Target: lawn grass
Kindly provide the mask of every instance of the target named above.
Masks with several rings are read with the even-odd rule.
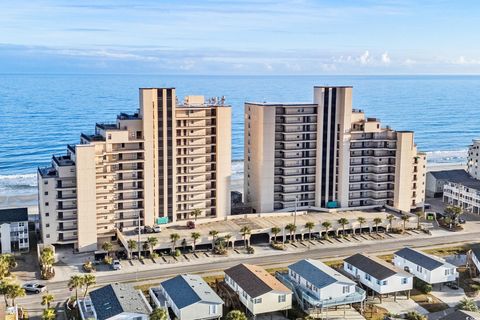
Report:
[[[451,255],[466,254],[468,250],[470,250],[471,246],[467,244],[464,244],[466,245],[441,248],[435,248],[431,249],[423,250],[425,253],[442,257]]]
[[[411,299],[429,312],[431,313],[445,310],[449,308],[449,306],[434,296],[430,294],[425,294],[421,292],[414,288],[411,292]]]

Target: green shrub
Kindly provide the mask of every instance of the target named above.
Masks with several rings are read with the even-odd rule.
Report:
[[[414,287],[423,293],[426,294],[430,293],[433,290],[432,285],[429,284],[417,278],[414,278]]]
[[[278,250],[285,250],[284,245],[281,243],[275,242],[271,242],[270,245],[273,249]]]
[[[174,252],[174,256],[177,257],[181,256],[181,252],[180,249],[176,249]]]

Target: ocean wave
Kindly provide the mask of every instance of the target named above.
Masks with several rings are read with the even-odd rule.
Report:
[[[37,189],[37,174],[17,174],[15,175],[0,175],[0,195],[7,195],[30,194],[35,194]]]
[[[37,174],[15,174],[13,175],[0,175],[0,195],[16,195],[23,194],[21,195],[37,194]],[[427,156],[427,161],[430,163],[466,163],[467,149],[461,149],[463,150],[435,151],[426,152]],[[243,179],[244,169],[244,160],[233,160],[231,169],[232,171],[232,180]]]
[[[456,150],[438,151],[434,151],[426,152],[427,156],[427,162],[432,163],[466,163],[467,156],[468,152],[468,149],[464,149],[460,150]]]

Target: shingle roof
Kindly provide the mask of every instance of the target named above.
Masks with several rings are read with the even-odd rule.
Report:
[[[241,264],[225,270],[225,274],[235,281],[250,297],[255,298],[269,292],[274,291],[289,293],[292,293],[289,289],[264,269],[258,266],[246,264]]]
[[[438,180],[444,180],[455,183],[464,185],[463,186],[475,189],[480,189],[480,180],[475,179],[468,174],[465,170],[461,169],[457,169],[453,170],[435,171],[428,172],[431,174]]]
[[[356,254],[349,257],[344,260],[346,262],[365,272],[375,278],[379,280],[383,280],[388,278],[396,274],[400,274],[407,277],[411,277],[410,274],[376,257],[360,254]]]
[[[165,281],[161,283],[161,285],[177,307],[179,310],[187,306],[191,305],[200,301],[217,304],[223,304],[222,300],[204,280],[199,275],[180,275]]]
[[[335,270],[327,266],[323,263],[317,260],[308,259],[304,259],[297,262],[287,267],[292,270],[313,285],[318,288],[322,288],[334,283],[338,282],[350,284],[354,284],[356,283],[341,274]]]
[[[458,310],[440,319],[441,320],[480,320],[480,313],[478,312],[473,312],[461,310]]]
[[[478,258],[476,259],[480,261],[480,245],[474,245],[471,250],[472,250],[472,253]]]
[[[444,265],[451,265],[439,258],[420,252],[411,248],[404,248],[394,253],[395,255],[399,256],[424,268],[431,271],[436,269]],[[453,265],[450,267],[454,267]]]
[[[130,284],[120,284],[116,283],[91,291],[89,295],[96,312],[98,320],[105,320],[125,312],[131,313],[150,314],[151,310],[140,291],[136,290]]]
[[[0,209],[0,223],[19,222],[24,221],[28,221],[28,209],[26,208],[13,208],[9,209]]]

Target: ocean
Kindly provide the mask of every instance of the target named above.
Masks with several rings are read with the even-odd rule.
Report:
[[[364,110],[368,116],[380,118],[383,124],[398,130],[415,130],[415,140],[420,149],[427,152],[429,163],[457,163],[465,161],[466,151],[472,139],[480,137],[480,76],[211,76],[121,75],[0,75],[0,195],[36,194],[36,168],[50,164],[51,154],[63,154],[67,143],[77,143],[81,132],[93,133],[95,122],[113,122],[119,112],[134,112],[138,107],[138,87],[175,87],[180,98],[185,95],[226,96],[227,102],[233,107],[232,124],[232,153],[234,178],[241,178],[243,171],[243,105],[245,101],[292,102],[312,101],[313,85],[353,85],[353,107]]]

